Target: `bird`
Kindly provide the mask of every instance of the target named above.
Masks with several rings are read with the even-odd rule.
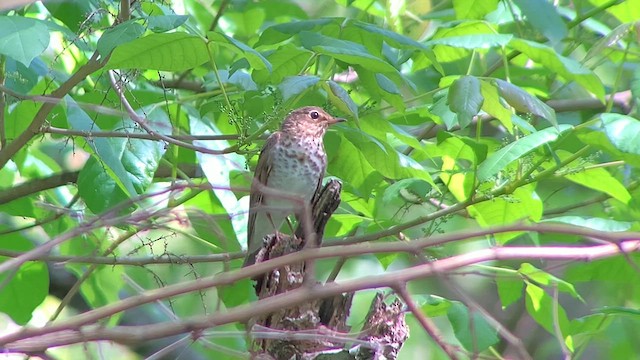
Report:
[[[320,189],[325,173],[327,161],[323,138],[329,126],[346,120],[329,114],[319,107],[307,106],[292,110],[286,117],[279,130],[270,135],[261,150],[250,190],[250,204],[247,228],[247,254],[243,267],[253,265],[257,254],[262,246],[264,237],[270,234],[277,234],[289,215],[300,215],[302,209],[301,204],[309,205],[314,196]]]

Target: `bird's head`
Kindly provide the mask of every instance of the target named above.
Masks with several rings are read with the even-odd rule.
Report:
[[[281,129],[282,132],[293,135],[318,137],[322,138],[329,126],[337,123],[346,121],[345,119],[334,117],[323,110],[322,108],[313,106],[304,107],[291,111],[282,124]]]

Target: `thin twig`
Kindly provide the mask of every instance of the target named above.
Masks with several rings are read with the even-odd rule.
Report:
[[[395,287],[394,289],[414,316],[420,323],[423,328],[446,354],[450,359],[455,360],[459,359],[455,352],[460,350],[445,341],[437,326],[418,309],[406,288],[406,283],[402,283]]]

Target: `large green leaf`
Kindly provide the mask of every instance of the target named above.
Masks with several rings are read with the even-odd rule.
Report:
[[[515,4],[518,6],[528,22],[537,30],[554,43],[557,43],[563,39],[564,39],[568,31],[566,26],[552,3],[546,0],[514,0]]]
[[[557,277],[549,273],[537,268],[532,265],[528,263],[523,263],[517,271],[528,279],[536,282],[537,284],[545,286],[556,286],[559,291],[567,293],[577,299],[584,301],[575,289],[576,288],[572,284]]]
[[[351,142],[333,132],[329,132],[325,137],[325,144],[326,148],[334,149],[334,151],[328,152],[328,173],[336,176],[343,180],[348,184],[352,186],[366,194],[371,192],[374,186],[382,180],[382,176],[367,160],[364,154]]]
[[[484,99],[482,106],[482,110],[499,120],[506,129],[513,135],[513,131],[512,112],[503,105],[500,98],[497,88],[486,81],[481,81],[481,94]]]
[[[212,43],[224,46],[231,49],[235,52],[244,57],[254,69],[259,70],[266,69],[271,72],[272,66],[264,56],[249,46],[233,38],[222,33],[216,32],[209,32],[208,37]]]
[[[33,312],[47,297],[49,289],[49,276],[47,267],[44,262],[26,262],[19,267],[16,272],[8,271],[0,274],[0,307],[0,311],[10,316],[17,324],[24,325],[32,318]],[[33,244],[23,236],[16,232],[0,235],[0,249],[5,250],[25,252],[34,248]],[[0,256],[0,263],[6,261],[8,257]],[[9,229],[0,225],[0,231],[4,232]]]
[[[298,75],[304,71],[304,66],[307,65],[313,54],[313,52],[298,47],[291,44],[286,44],[266,55],[267,60],[272,66],[272,70],[262,69],[253,69],[252,74],[253,79],[259,83],[266,83],[277,84],[281,82],[285,77]]]
[[[145,31],[144,27],[135,20],[129,20],[129,21],[119,24],[105,31],[97,42],[97,49],[103,58],[104,57],[108,56],[115,47],[117,46],[139,38]]]
[[[550,122],[554,126],[558,127],[555,111],[546,104],[519,87],[505,81],[498,79],[494,79],[492,82],[506,102],[513,107],[517,112],[530,113],[543,118]]]
[[[604,101],[605,90],[601,81],[593,72],[574,60],[561,55],[552,47],[543,44],[521,39],[515,38],[510,41],[508,46],[519,51],[527,56],[532,60],[542,65],[548,70],[561,76],[570,81],[574,81],[603,101]]]
[[[289,99],[302,93],[308,89],[312,87],[320,81],[320,78],[316,76],[312,76],[293,76],[285,78],[279,85],[278,87],[280,90],[285,101]]]
[[[466,35],[450,36],[429,40],[425,44],[429,46],[441,45],[472,50],[475,49],[486,49],[505,46],[512,40],[513,36],[506,34],[468,34]]]
[[[604,113],[599,116],[601,120],[601,126],[600,130],[605,134],[613,146],[622,152],[631,154],[640,155],[640,121],[632,117],[620,114],[612,113]]]
[[[182,25],[189,19],[189,15],[158,15],[154,16],[150,16],[146,18],[149,29],[150,30],[157,33],[170,31]]]
[[[535,321],[551,334],[554,334],[560,338],[564,339],[565,343],[570,350],[572,349],[572,339],[569,335],[570,323],[565,311],[560,304],[554,304],[554,299],[541,288],[527,281],[526,290],[526,307],[527,311]],[[555,323],[557,323],[561,334],[557,334]]]
[[[323,87],[327,94],[331,103],[343,112],[349,114],[357,121],[358,117],[358,107],[349,95],[347,91],[334,81],[330,80],[322,83]]]
[[[434,52],[429,47],[410,38],[389,30],[381,28],[372,24],[354,20],[352,20],[348,23],[365,31],[365,34],[377,34],[381,35],[385,42],[397,48],[415,50],[420,51],[431,63],[440,74],[444,74],[444,71],[442,67],[438,62]],[[375,39],[375,36],[368,36],[371,38]]]
[[[563,169],[565,178],[573,182],[594,190],[607,194],[621,202],[627,204],[631,199],[631,195],[622,183],[604,168],[600,167],[593,167],[594,164],[581,160],[577,166],[569,163],[569,168]],[[569,158],[572,154],[563,150],[559,150],[555,152],[558,159],[563,160]],[[553,166],[555,162],[549,161],[544,167]]]
[[[482,352],[499,341],[497,334],[497,330],[491,326],[479,312],[475,311],[471,311],[463,304],[459,302],[452,302],[451,306],[448,308],[447,315],[456,337],[466,350],[474,352]]]
[[[487,157],[487,159],[479,165],[477,174],[479,181],[485,181],[499,172],[512,162],[543,145],[550,142],[555,141],[560,134],[572,128],[570,125],[562,124],[557,129],[552,127],[548,128],[542,130],[523,137],[511,143]]]
[[[515,302],[522,298],[524,286],[523,280],[520,276],[506,277],[501,276],[498,274],[495,279],[497,287],[498,293],[503,309],[504,309]]]
[[[191,69],[209,61],[209,55],[205,41],[200,37],[180,32],[173,33],[161,33],[153,34],[120,45],[115,48],[106,66],[107,69],[145,69],[167,71],[181,71]]]
[[[530,185],[519,187],[511,195],[499,197],[473,205],[468,208],[469,214],[483,227],[487,228],[515,223],[519,221],[526,220],[536,222],[541,219],[543,212],[543,206],[542,201],[534,190],[535,186],[531,183]],[[508,232],[494,235],[494,239],[500,244],[504,244],[523,233],[521,232]]]
[[[276,44],[295,36],[304,31],[314,31],[323,26],[341,21],[339,18],[324,18],[322,19],[318,19],[290,22],[276,25],[269,27],[262,32],[258,41],[255,45],[256,48],[266,45]]]
[[[370,54],[364,46],[350,41],[342,40],[323,35],[314,32],[304,31],[299,34],[302,45],[306,48],[320,54],[327,55],[351,65],[360,65],[372,71],[387,73],[394,73],[398,71],[390,64],[382,59]]]
[[[125,199],[144,193],[152,181],[160,160],[166,150],[164,144],[158,141],[120,138],[100,138],[89,142],[94,152],[78,175],[78,189],[79,193],[91,211],[98,214],[121,202]],[[68,111],[71,124],[82,124],[83,118],[85,122],[81,127],[90,127],[91,122],[83,111],[74,106],[70,106]],[[157,110],[149,114],[158,123],[163,122],[168,123],[168,119],[162,110]],[[129,120],[129,127],[134,128]]]
[[[48,28],[41,20],[17,16],[0,16],[0,54],[5,55],[12,58],[28,67],[33,59],[41,54],[47,49],[50,39]]]
[[[597,117],[601,120],[597,124],[588,128],[580,128],[576,135],[585,143],[593,146],[615,157],[623,159],[629,163],[635,165],[640,165],[640,121],[632,117],[625,115],[613,113],[603,113]]]
[[[398,180],[412,177],[422,179],[435,186],[431,175],[418,163],[414,160],[400,153],[385,142],[381,142],[370,136],[359,131],[347,128],[343,128],[343,135],[349,141],[361,152],[368,163],[376,170],[385,177]]]
[[[496,9],[498,4],[498,0],[453,0],[453,8],[455,12],[457,19],[482,19],[486,15]]]
[[[450,109],[458,115],[458,122],[461,128],[467,127],[471,122],[474,116],[476,116],[482,107],[484,99],[481,92],[480,80],[473,76],[463,76],[456,80],[450,87],[448,95],[448,102]]]

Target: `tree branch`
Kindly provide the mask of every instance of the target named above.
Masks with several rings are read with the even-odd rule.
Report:
[[[274,259],[238,270],[145,292],[140,295],[125,299],[117,303],[102,307],[41,328],[26,328],[17,333],[6,335],[0,338],[0,347],[12,352],[30,352],[43,351],[52,346],[59,346],[97,340],[107,340],[128,344],[180,334],[190,333],[197,337],[205,329],[225,324],[244,321],[285,307],[294,306],[313,300],[335,296],[342,293],[385,287],[394,288],[399,284],[436,275],[478,263],[497,260],[532,260],[536,259],[590,261],[613,256],[626,252],[634,252],[640,250],[640,240],[626,240],[616,244],[610,244],[579,247],[497,247],[479,250],[416,266],[375,276],[368,276],[352,280],[308,287],[303,287],[281,294],[210,315],[190,318],[177,323],[167,323],[130,327],[121,327],[105,328],[100,325],[89,325],[125,310],[161,299],[220,285],[228,285],[243,278],[283,266],[290,262],[316,258],[340,256],[346,254],[338,249],[319,248],[306,250]],[[373,250],[373,243],[366,248],[361,245],[345,247],[350,248],[361,247],[360,251]]]

